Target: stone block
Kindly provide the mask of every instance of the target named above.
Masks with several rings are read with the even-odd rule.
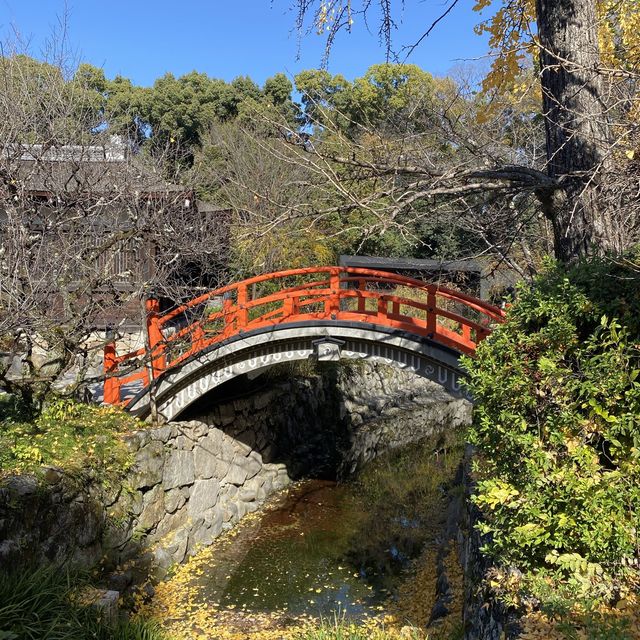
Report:
[[[161,521],[165,514],[164,497],[164,491],[160,485],[159,484],[143,495],[143,507],[138,520],[138,528],[143,531],[148,531],[155,527]]]
[[[183,431],[188,429],[192,438],[196,441],[206,435],[210,428],[207,424],[201,421],[194,420],[182,423],[179,423],[183,425]]]
[[[192,484],[195,479],[195,473],[194,462],[192,453],[188,451],[174,450],[168,456],[165,460],[162,483],[165,490]]]
[[[217,502],[220,488],[220,484],[217,479],[196,480],[192,486],[188,506],[188,512],[191,517],[195,517],[199,516],[215,505]]]
[[[124,439],[125,444],[128,450],[133,453],[137,452],[137,451],[148,443],[150,439],[150,435],[148,431],[144,430],[140,430],[127,434]]]
[[[176,437],[174,447],[180,450],[188,451],[192,451],[194,447],[195,443],[193,438],[188,435],[181,434]]]
[[[250,457],[245,460],[247,461],[244,467],[247,472],[247,479],[251,479],[255,477],[262,470],[263,466],[261,462],[258,462],[254,457]]]
[[[186,502],[186,497],[181,489],[174,488],[166,492],[164,498],[164,503],[165,509],[167,513],[171,514],[182,507]]]
[[[230,469],[231,465],[231,460],[218,459],[216,463],[215,472],[214,476],[218,479],[223,480],[228,473]]]
[[[239,486],[243,484],[246,479],[247,475],[247,470],[240,466],[236,464],[232,464],[229,469],[223,481],[224,483],[233,484]]]
[[[242,487],[240,487],[238,496],[241,501],[248,502],[252,502],[258,499],[258,495],[259,489],[264,485],[264,478],[258,476],[246,481]]]
[[[252,451],[252,448],[240,441],[234,440],[232,444],[234,449],[236,453],[236,457],[240,456],[245,457],[249,455]]]
[[[5,486],[11,496],[20,497],[24,497],[35,494],[38,488],[38,483],[35,477],[29,476],[13,476],[5,479]]]
[[[196,477],[207,479],[215,476],[218,459],[214,452],[210,450],[208,446],[197,443],[194,449],[194,461]],[[200,442],[206,443],[208,439],[204,439]]]
[[[158,539],[175,530],[179,530],[184,527],[188,520],[188,513],[186,509],[182,509],[174,513],[165,515],[156,528],[153,539]]]
[[[224,504],[223,513],[223,521],[235,523],[239,519],[238,516],[239,509],[236,502],[228,502]]]
[[[153,486],[162,481],[164,464],[164,445],[159,441],[150,441],[136,453],[135,464],[132,479],[132,486],[137,489],[141,489]]]
[[[197,547],[207,546],[211,544],[214,538],[213,529],[209,524],[203,522],[190,533],[190,548],[193,549]]]
[[[170,440],[176,436],[177,432],[177,426],[172,423],[159,427],[151,431],[150,435],[153,440],[157,440],[166,444]]]
[[[164,547],[158,547],[153,550],[153,562],[156,567],[162,569],[166,570],[175,562],[172,556]]]
[[[184,560],[188,549],[189,539],[189,532],[183,528],[177,531],[171,538],[171,539],[165,546],[166,551],[172,558],[173,562],[180,563]]]

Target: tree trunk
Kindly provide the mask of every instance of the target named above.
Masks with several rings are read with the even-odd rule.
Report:
[[[600,62],[595,0],[536,0],[538,33],[540,45],[541,79],[546,129],[548,168],[549,175],[561,182],[563,188],[552,194],[540,194],[544,211],[553,224],[556,256],[561,261],[569,262],[586,255],[620,251],[617,236],[612,219],[612,213],[602,199],[602,178],[608,166],[609,128],[603,99],[602,82],[597,70]]]

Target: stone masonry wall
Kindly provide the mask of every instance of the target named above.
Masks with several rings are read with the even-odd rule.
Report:
[[[133,559],[140,570],[161,573],[172,563],[182,561],[188,552],[212,542],[223,529],[229,529],[247,513],[255,511],[268,495],[290,483],[285,465],[264,463],[260,455],[249,447],[218,430],[198,422],[185,422],[137,432],[127,437],[128,445],[135,456],[135,467],[126,485],[113,492],[92,486],[83,486],[57,470],[49,470],[40,484],[30,477],[10,478],[0,490],[0,570],[28,563],[68,562],[81,566],[91,566],[101,560],[110,568]],[[125,583],[134,578],[130,571],[124,578]]]
[[[439,385],[410,373],[379,364],[363,363],[349,366],[321,365],[320,375],[276,380],[244,397],[238,398],[232,402],[208,406],[206,397],[189,411],[188,416],[220,429],[259,452],[266,461],[284,463],[292,478],[314,476],[346,478],[367,462],[387,450],[415,442],[433,433],[469,424],[471,417],[471,405],[467,400],[451,398]],[[276,411],[264,410],[276,406]]]
[[[180,422],[136,432],[127,438],[136,463],[124,486],[108,491],[67,478],[60,470],[49,469],[40,483],[31,478],[12,478],[0,488],[0,570],[26,563],[68,562],[87,567],[102,561],[108,569],[134,564],[141,572],[162,574],[170,564],[182,561],[198,547],[208,545],[222,532],[259,507],[270,494],[286,486],[292,478],[307,476],[341,477],[347,475],[381,452],[418,440],[434,432],[457,427],[470,419],[470,403],[450,398],[434,383],[384,366],[364,365],[355,367],[326,367],[317,375],[267,380],[260,389],[229,401],[208,405],[206,399]],[[136,578],[130,568],[115,574],[113,588],[120,590]]]

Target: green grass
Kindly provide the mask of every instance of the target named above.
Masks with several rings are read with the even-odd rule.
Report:
[[[169,640],[155,624],[142,620],[122,620],[113,625],[101,619],[100,613],[94,608],[78,604],[79,594],[90,585],[86,580],[63,569],[41,568],[34,570],[8,573],[0,577],[0,640]]]
[[[323,622],[319,627],[310,627],[299,634],[295,636],[295,640],[420,640],[427,637],[422,633],[416,629],[406,627],[399,631],[394,630],[390,631],[380,628],[373,628],[366,626],[359,626],[352,623],[347,623],[336,619],[334,622]]]

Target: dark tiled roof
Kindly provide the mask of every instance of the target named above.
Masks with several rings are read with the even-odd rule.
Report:
[[[127,191],[139,191],[146,194],[187,193],[191,190],[181,185],[173,184],[163,179],[161,175],[144,166],[136,160],[112,161],[81,161],[71,160],[57,161],[19,160],[14,165],[9,167],[9,172],[14,174],[14,179],[29,191],[39,193],[78,193],[102,195]]]

